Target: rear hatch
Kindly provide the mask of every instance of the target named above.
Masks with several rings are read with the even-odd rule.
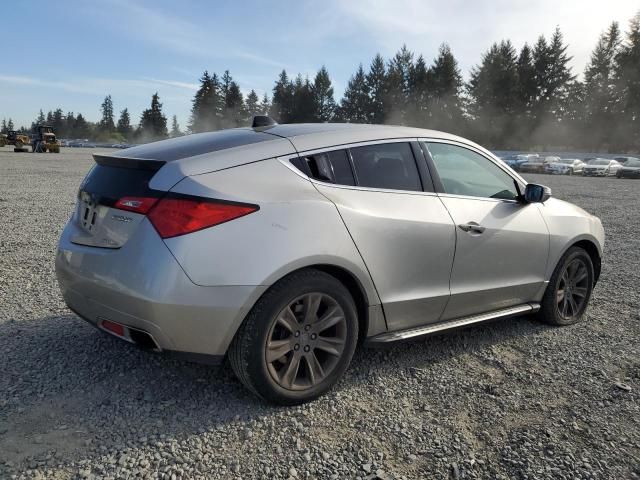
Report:
[[[73,243],[89,246],[108,248],[118,248],[124,245],[145,217],[143,202],[161,197],[166,192],[150,189],[149,183],[158,170],[163,166],[164,162],[158,161],[105,157],[94,155],[96,163],[82,183],[79,190],[76,208],[72,220],[77,227],[71,238]]]

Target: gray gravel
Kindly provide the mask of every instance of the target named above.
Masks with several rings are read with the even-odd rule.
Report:
[[[602,218],[607,234],[606,257],[586,323],[566,328],[552,328],[524,318],[478,326],[380,350],[359,350],[347,375],[334,392],[307,406],[280,409],[263,404],[247,393],[226,369],[190,364],[136,350],[89,327],[66,309],[57,290],[53,264],[56,241],[73,207],[76,189],[91,163],[90,150],[66,149],[59,155],[14,154],[8,147],[0,150],[0,478],[332,478],[412,478],[619,479],[640,478],[640,354],[639,339],[640,271],[640,181],[593,178],[531,176],[532,180],[551,186],[556,196],[574,202]]]

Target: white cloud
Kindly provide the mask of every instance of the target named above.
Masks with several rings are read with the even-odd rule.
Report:
[[[124,34],[138,39],[152,45],[156,45],[165,49],[184,55],[211,59],[216,58],[242,58],[250,62],[283,68],[287,67],[281,62],[268,57],[257,51],[250,51],[243,47],[236,37],[232,37],[216,35],[216,28],[205,29],[173,13],[163,12],[156,3],[152,9],[127,0],[108,0],[117,7],[118,17],[117,21],[107,25],[111,28],[117,28]],[[104,14],[103,10],[100,6],[99,14]]]
[[[556,26],[560,27],[569,46],[569,54],[573,56],[574,73],[581,73],[600,34],[613,21],[619,21],[623,30],[627,27],[627,22],[640,8],[636,0],[610,0],[606,2],[599,0],[492,0],[453,0],[446,2],[431,0],[351,0],[347,2],[334,0],[335,18],[352,35],[366,36],[384,56],[391,56],[404,42],[411,50],[423,53],[428,62],[436,55],[439,44],[445,42],[450,44],[466,76],[471,67],[480,61],[480,56],[493,42],[509,38],[519,49],[525,42],[534,43],[539,35],[551,36]]]

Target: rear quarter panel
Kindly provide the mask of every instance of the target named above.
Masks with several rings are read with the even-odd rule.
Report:
[[[363,286],[369,305],[376,305],[380,303],[363,261],[334,205],[317,191],[310,181],[298,175],[274,158],[217,172],[191,176],[180,181],[171,191],[180,193],[257,204],[261,210],[244,217],[187,235],[165,240],[170,250],[193,282],[202,286],[241,285],[270,285],[292,271],[314,264],[328,264],[344,268],[353,274]]]

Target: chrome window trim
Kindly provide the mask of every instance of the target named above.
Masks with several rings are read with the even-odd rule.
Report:
[[[413,195],[433,196],[437,196],[437,193],[424,191],[387,189],[383,188],[365,187],[354,185],[344,185],[321,181],[308,176],[297,168],[291,163],[291,159],[302,156],[307,156],[334,151],[373,145],[392,143],[410,143],[419,140],[415,137],[402,137],[389,139],[373,140],[337,145],[315,149],[298,152],[297,157],[287,156],[279,157],[278,160],[288,168],[298,175],[314,184],[325,187],[339,188],[351,190]],[[414,159],[417,163],[420,159]]]
[[[400,190],[376,188],[355,186],[349,185],[335,184],[314,179],[297,169],[294,165],[290,163],[290,157],[279,157],[277,160],[297,175],[313,184],[325,187],[344,189],[351,190],[401,194],[431,196],[437,196],[436,192],[414,191]],[[323,153],[325,150],[319,150],[315,153]]]
[[[417,137],[396,137],[392,138],[387,138],[381,139],[347,143],[344,144],[330,145],[320,148],[301,151],[297,152],[299,156],[313,155],[318,153],[322,153],[330,151],[346,149],[372,145],[391,143],[408,143],[418,141]]]

